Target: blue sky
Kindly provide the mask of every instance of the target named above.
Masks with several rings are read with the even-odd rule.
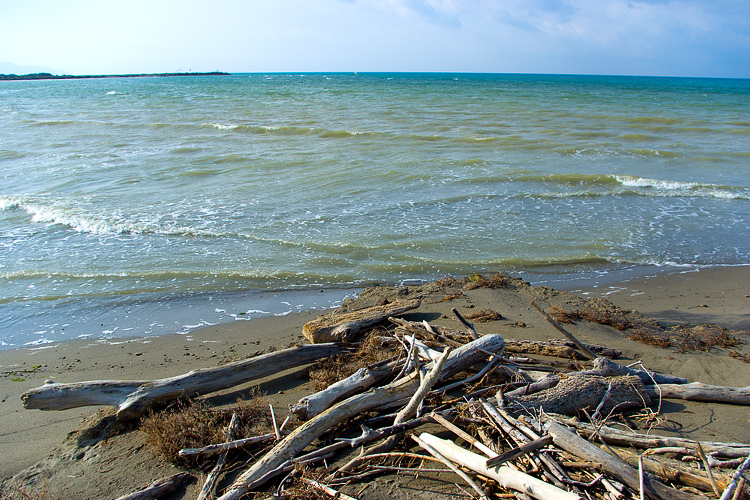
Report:
[[[269,72],[400,71],[658,75],[750,78],[750,0],[206,0],[130,0],[124,3],[107,0],[0,0],[0,73],[46,68],[56,73],[91,74],[189,71]]]

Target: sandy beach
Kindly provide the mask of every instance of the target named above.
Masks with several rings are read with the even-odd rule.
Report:
[[[91,446],[82,446],[81,434],[75,434],[84,419],[89,419],[101,408],[89,407],[50,412],[23,409],[20,396],[24,391],[40,386],[47,380],[70,382],[93,380],[145,380],[163,378],[276,349],[307,342],[301,334],[303,324],[321,314],[315,311],[222,324],[195,330],[188,334],[106,341],[71,341],[33,348],[0,351],[0,455],[0,478],[23,477],[22,484],[34,484],[52,498],[97,498],[116,497],[148,485],[153,480],[175,472],[176,468],[151,454],[141,433],[135,429]],[[574,297],[602,297],[625,309],[634,309],[662,323],[716,324],[742,333],[737,334],[744,343],[734,350],[750,354],[750,266],[655,273],[624,282],[591,287],[573,287],[559,294],[546,291],[551,303]],[[581,340],[623,350],[622,365],[640,359],[646,368],[709,384],[739,387],[750,386],[750,364],[728,355],[728,349],[714,347],[707,351],[677,352],[632,341],[614,329],[580,323],[570,327]],[[476,289],[450,301],[423,301],[422,307],[406,316],[455,327],[456,323],[448,314],[452,306],[463,312],[473,309],[491,309],[501,312],[505,320],[476,324],[479,333],[499,333],[508,338],[543,340],[561,337],[529,304],[528,297],[502,290]],[[663,422],[653,430],[658,434],[688,437],[692,439],[750,443],[750,421],[746,407],[722,404],[665,401],[662,407]],[[288,405],[314,390],[298,368],[261,380],[260,387],[282,420],[288,413]],[[230,404],[257,384],[248,384],[208,396],[212,405]],[[195,483],[172,498],[195,498],[199,487]],[[367,489],[359,498],[378,498],[374,489]],[[361,487],[353,486],[345,492],[355,495]],[[411,492],[412,499],[424,497]],[[525,329],[511,323],[525,323]]]

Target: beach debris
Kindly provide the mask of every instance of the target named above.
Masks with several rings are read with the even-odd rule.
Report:
[[[26,391],[21,396],[25,409],[58,410],[95,405],[109,405],[117,407],[117,420],[127,420],[139,417],[156,404],[213,392],[248,382],[348,350],[349,346],[333,343],[303,345],[269,353],[215,367],[196,370],[174,377],[149,381],[95,381],[72,383],[49,382],[40,387]]]
[[[274,424],[274,432],[253,427],[256,436],[210,444],[188,444],[177,456],[208,466],[221,454],[211,475],[229,485],[221,494],[220,500],[235,500],[257,491],[275,498],[352,498],[341,492],[355,483],[364,483],[363,491],[374,477],[384,474],[412,474],[457,477],[481,498],[598,499],[691,499],[723,497],[748,498],[743,473],[750,459],[750,444],[700,441],[654,435],[650,430],[659,417],[662,399],[671,398],[749,405],[750,388],[711,386],[648,370],[640,363],[626,366],[611,360],[623,354],[608,347],[580,343],[570,331],[561,339],[538,341],[505,338],[497,333],[482,334],[465,325],[462,330],[394,317],[419,305],[421,298],[399,298],[355,311],[351,302],[338,313],[326,315],[304,325],[310,339],[333,338],[350,342],[349,350],[341,344],[312,344],[159,381],[94,381],[80,384],[46,384],[23,395],[27,408],[64,409],[73,400],[115,405],[125,419],[172,396],[178,380],[184,383],[180,396],[203,394],[250,380],[258,364],[266,366],[265,377],[289,367],[316,363],[305,371],[318,383],[314,391],[289,407],[298,420],[290,431]],[[504,288],[514,281],[478,277],[471,284]],[[547,308],[544,297],[555,295],[547,288],[532,296]],[[206,499],[215,487],[207,482],[204,487]],[[215,369],[204,385],[200,374]],[[232,450],[255,445],[241,454]],[[377,303],[378,294],[370,294],[368,300]],[[354,354],[357,339],[365,337]],[[732,477],[725,471],[737,468]]]
[[[396,316],[419,307],[421,302],[418,298],[408,300],[399,300],[382,305],[375,306],[343,314],[335,314],[323,315],[314,320],[307,322],[303,327],[302,333],[312,344],[344,341],[352,339],[358,333],[364,329],[377,324],[392,316]]]

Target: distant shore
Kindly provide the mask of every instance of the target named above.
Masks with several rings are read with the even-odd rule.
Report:
[[[96,75],[55,75],[48,73],[38,73],[22,75],[8,74],[0,74],[0,81],[7,80],[52,80],[75,79],[121,78],[161,77],[205,76],[228,76],[230,73],[216,71],[214,72],[200,72],[178,73],[133,74]]]

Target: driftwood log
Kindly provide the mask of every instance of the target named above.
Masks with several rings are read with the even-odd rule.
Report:
[[[506,466],[486,467],[487,458],[474,453],[463,448],[450,441],[439,438],[428,433],[421,433],[420,439],[434,448],[443,456],[450,460],[470,469],[481,475],[497,480],[501,486],[507,489],[511,489],[525,493],[532,497],[544,500],[548,499],[569,500],[582,500],[579,495],[560,489],[553,485]]]
[[[551,388],[534,394],[510,398],[505,395],[506,405],[506,410],[515,414],[525,413],[529,411],[542,409],[546,412],[564,415],[576,415],[583,411],[593,412],[602,401],[606,393],[610,392],[600,411],[606,414],[615,408],[622,410],[648,406],[651,402],[644,385],[640,378],[632,376],[609,377],[589,376],[577,375],[561,379],[557,385]]]
[[[730,387],[709,385],[697,382],[686,384],[661,384],[657,387],[649,387],[649,394],[653,397],[659,396],[669,399],[679,399],[692,401],[715,402],[742,405],[750,405],[750,386],[744,387]]]
[[[384,305],[371,307],[343,314],[332,314],[324,315],[310,321],[303,326],[302,333],[313,344],[344,341],[350,340],[359,332],[385,320],[391,316],[395,316],[420,307],[421,301],[417,299],[396,301]]]
[[[301,398],[296,404],[290,405],[290,411],[303,420],[307,420],[321,413],[335,403],[358,392],[366,390],[382,381],[393,374],[398,364],[395,360],[385,364],[377,364],[362,368],[350,376],[337,382],[314,394]]]
[[[364,393],[354,395],[330,408],[297,428],[240,476],[235,481],[220,500],[236,500],[261,483],[257,483],[280,466],[290,460],[327,430],[345,420],[366,411],[397,401],[411,397],[417,390],[420,384],[417,371],[382,387],[373,388]],[[502,350],[504,341],[501,335],[486,335],[451,352],[440,375],[439,380],[445,380],[486,357],[486,352],[498,352]]]
[[[559,424],[552,420],[548,420],[545,424],[545,428],[550,435],[552,435],[554,444],[569,453],[584,460],[600,465],[603,470],[635,491],[641,491],[641,481],[638,471]],[[655,500],[696,500],[704,498],[671,488],[652,478],[646,476],[642,478],[646,497]]]
[[[346,348],[339,344],[329,344],[305,345],[266,354],[216,367],[194,370],[186,374],[163,379],[148,381],[93,381],[73,383],[61,383],[49,382],[40,387],[25,392],[21,397],[25,408],[45,410],[63,410],[76,407],[96,405],[110,405],[116,407],[118,420],[137,418],[145,413],[147,409],[155,404],[170,401],[182,397],[189,397],[213,392],[265,377],[286,369],[306,364],[340,352]]]

